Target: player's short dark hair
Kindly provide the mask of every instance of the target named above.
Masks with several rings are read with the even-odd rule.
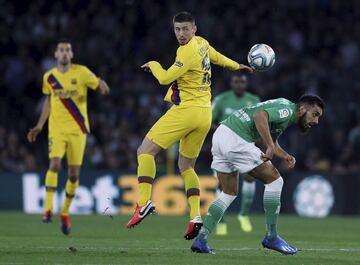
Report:
[[[323,109],[325,108],[325,104],[324,102],[319,96],[315,95],[306,94],[302,96],[301,96],[298,102],[299,105],[303,104],[307,104],[312,106],[316,105]]]
[[[182,11],[178,13],[174,16],[173,20],[174,24],[176,22],[180,23],[184,22],[188,22],[195,23],[195,19],[193,15],[189,12],[185,11]]]
[[[71,45],[71,41],[67,38],[62,38],[58,39],[58,40],[56,44],[56,46],[61,43],[67,43]]]
[[[237,77],[242,79],[246,79],[244,80],[248,81],[248,75],[240,71],[235,71],[232,73],[232,77]]]

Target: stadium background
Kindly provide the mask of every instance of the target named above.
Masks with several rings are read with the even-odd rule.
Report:
[[[279,97],[295,100],[304,93],[316,93],[326,101],[327,107],[319,126],[305,136],[300,135],[295,128],[289,129],[280,140],[282,146],[297,158],[296,171],[289,171],[277,161],[286,182],[283,198],[283,212],[294,212],[297,185],[307,177],[315,174],[323,177],[321,184],[312,188],[325,191],[308,202],[321,205],[335,197],[335,204],[328,206],[332,213],[343,214],[360,214],[360,196],[357,190],[360,183],[360,117],[359,109],[360,79],[360,48],[358,42],[360,38],[360,9],[357,1],[263,1],[255,9],[253,1],[131,1],[39,1],[23,2],[17,1],[1,1],[0,17],[5,23],[0,23],[0,176],[2,183],[0,190],[0,209],[25,209],[27,194],[40,204],[40,187],[44,181],[44,172],[48,164],[46,130],[42,133],[36,144],[28,144],[25,137],[28,129],[34,125],[39,115],[42,101],[41,82],[43,73],[55,65],[53,54],[57,40],[64,37],[71,39],[75,56],[74,62],[86,65],[109,84],[112,90],[110,96],[102,97],[90,92],[88,105],[92,134],[88,139],[86,154],[81,179],[84,194],[79,203],[78,211],[85,213],[95,211],[99,200],[94,189],[99,181],[103,184],[99,198],[105,198],[104,192],[114,192],[114,212],[134,194],[128,191],[130,183],[120,184],[125,180],[122,176],[136,173],[136,149],[148,129],[168,107],[162,99],[167,88],[160,87],[152,76],[141,71],[139,66],[148,60],[156,59],[166,66],[170,66],[173,61],[177,43],[172,31],[171,18],[177,11],[185,9],[194,12],[198,27],[198,34],[207,38],[218,50],[240,62],[246,62],[247,51],[255,43],[266,43],[273,47],[277,55],[275,67],[265,73],[257,73],[250,77],[250,89],[264,100]],[[214,95],[228,89],[229,72],[213,67],[212,89]],[[198,171],[205,175],[210,175],[210,133],[197,163]],[[172,166],[167,166],[169,154],[164,153],[157,158],[160,175],[172,174]],[[261,211],[261,184],[253,209]],[[163,191],[169,191],[167,186],[180,188],[176,178],[171,178]],[[104,201],[96,212],[101,212],[106,205]],[[323,183],[331,183],[331,189],[324,188]],[[174,205],[167,205],[170,214]],[[172,189],[168,199],[174,198]],[[28,177],[32,181],[25,185]]]

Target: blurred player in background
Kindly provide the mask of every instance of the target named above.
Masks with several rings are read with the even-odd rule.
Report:
[[[222,93],[215,97],[212,107],[212,119],[213,125],[211,126],[215,129],[218,127],[220,122],[224,120],[235,111],[242,108],[248,107],[261,101],[258,97],[247,91],[248,87],[248,80],[246,74],[234,74],[231,78],[230,86],[231,90]],[[241,210],[238,216],[238,220],[243,231],[248,232],[252,231],[252,226],[249,217],[250,210],[254,197],[256,184],[253,178],[248,175],[243,175],[243,179],[241,195]],[[227,226],[223,217],[216,227],[216,235],[227,235]],[[221,185],[217,190],[217,194],[221,194]]]
[[[251,68],[231,60],[215,50],[204,38],[195,35],[197,29],[194,18],[189,12],[179,12],[173,19],[174,32],[180,46],[177,51],[175,62],[167,71],[156,61],[151,61],[141,66],[145,70],[151,72],[161,85],[171,84],[164,99],[174,105],[156,122],[145,137],[138,150],[138,166],[139,200],[134,215],[126,226],[130,228],[140,223],[144,218],[155,210],[155,206],[151,200],[152,185],[156,174],[155,156],[161,151],[180,141],[178,165],[181,174],[184,179],[186,192],[190,209],[190,221],[184,236],[188,240],[196,237],[202,225],[202,220],[200,214],[200,190],[199,179],[194,169],[195,163],[207,134],[211,126],[211,63],[233,70],[245,70],[252,72]]]
[[[283,179],[280,174],[270,161],[274,155],[284,160],[289,168],[293,168],[296,162],[295,158],[279,146],[278,139],[285,129],[294,124],[298,124],[301,131],[305,132],[317,124],[325,106],[323,101],[318,96],[303,95],[297,104],[283,98],[274,99],[259,103],[251,107],[247,107],[234,112],[218,127],[213,136],[212,152],[213,156],[212,168],[216,170],[222,191],[211,205],[199,235],[191,247],[192,251],[202,253],[213,253],[207,243],[208,237],[222,217],[224,213],[236,197],[238,193],[238,174],[247,173],[264,183],[265,187],[263,201],[266,219],[266,234],[262,242],[263,247],[287,254],[297,254],[298,249],[285,242],[277,233],[277,221],[280,210],[280,200],[283,183]],[[255,144],[260,138],[266,147],[264,154]]]
[[[58,185],[58,174],[61,168],[61,163],[62,159],[66,154],[68,167],[68,179],[66,185],[66,195],[60,213],[60,218],[62,223],[61,228],[62,232],[66,235],[70,233],[71,226],[69,215],[69,209],[79,183],[80,168],[82,163],[86,143],[87,135],[90,131],[87,110],[87,97],[88,89],[97,90],[104,95],[109,93],[109,88],[105,82],[94,75],[87,67],[80,65],[72,64],[73,53],[71,43],[65,40],[57,42],[57,47],[55,53],[55,57],[57,61],[57,66],[51,69],[44,74],[42,91],[45,97],[40,117],[36,126],[29,131],[27,137],[29,142],[35,142],[37,136],[42,130],[49,117],[48,127],[49,131],[48,139],[50,164],[46,175],[45,184],[46,188],[45,209],[43,217],[43,222],[48,223],[52,221],[53,209],[53,197]]]

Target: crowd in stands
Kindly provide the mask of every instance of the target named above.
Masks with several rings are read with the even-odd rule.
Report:
[[[256,73],[250,76],[250,91],[257,94],[263,100],[280,97],[296,101],[304,93],[319,94],[327,104],[319,125],[306,136],[299,134],[295,127],[287,131],[280,140],[281,145],[297,158],[297,170],[330,171],[342,174],[360,171],[360,45],[360,5],[354,0],[258,1],[255,6],[252,0],[232,1],[167,1],[163,0],[87,1],[57,1],[35,0],[22,2],[4,1],[0,10],[0,75],[0,172],[20,172],[46,169],[48,165],[47,146],[47,133],[45,129],[35,144],[27,144],[26,133],[36,123],[39,116],[43,97],[41,91],[43,73],[56,65],[54,52],[57,41],[65,37],[71,41],[75,56],[74,63],[84,64],[108,83],[112,94],[104,97],[94,92],[89,93],[88,107],[92,134],[88,138],[84,167],[90,169],[109,169],[135,172],[137,166],[136,150],[149,128],[170,107],[162,100],[167,88],[160,86],[152,75],[141,71],[140,66],[150,60],[158,60],[166,69],[173,63],[178,45],[173,32],[172,16],[179,11],[188,10],[194,14],[198,28],[197,34],[206,38],[218,51],[242,63],[246,63],[247,52],[254,43],[267,43],[276,51],[276,65],[268,72]],[[229,88],[229,80],[232,73],[213,65],[212,84],[213,96]],[[209,170],[211,158],[211,131],[198,160],[198,169]],[[166,159],[164,154],[158,157],[159,169],[165,168]]]

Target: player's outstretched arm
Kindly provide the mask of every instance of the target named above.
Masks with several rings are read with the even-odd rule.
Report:
[[[141,68],[145,70],[146,71],[150,71],[158,81],[159,81],[160,85],[167,85],[171,83],[177,79],[186,72],[189,68],[189,64],[186,59],[182,61],[184,62],[178,61],[176,61],[169,69],[165,70],[161,65],[161,64],[156,61],[151,61],[141,66]]]
[[[110,93],[110,89],[106,82],[104,80],[100,79],[99,82],[98,90],[100,94],[104,95],[108,95]]]
[[[178,79],[182,75],[187,72],[191,65],[194,57],[194,52],[191,48],[187,47],[180,47],[177,51],[176,59],[174,63],[171,67],[166,70],[161,66],[161,64],[156,61],[151,61],[141,66],[145,71],[150,71],[159,82],[162,85],[167,85]]]
[[[49,116],[50,112],[50,96],[45,96],[40,117],[36,126],[30,129],[27,135],[27,138],[30,143],[33,142],[37,141],[36,140],[37,135],[41,132]]]
[[[267,161],[272,159],[275,151],[275,145],[272,139],[270,132],[268,121],[269,121],[268,114],[266,111],[262,110],[258,112],[256,112],[253,116],[256,128],[263,142],[266,146],[267,148],[265,154],[261,154],[261,158],[263,161]]]
[[[210,63],[211,62],[212,63],[231,70],[243,70],[250,73],[253,73],[254,71],[252,68],[243,64],[240,64],[236,62],[217,51],[211,46],[209,46]]]

